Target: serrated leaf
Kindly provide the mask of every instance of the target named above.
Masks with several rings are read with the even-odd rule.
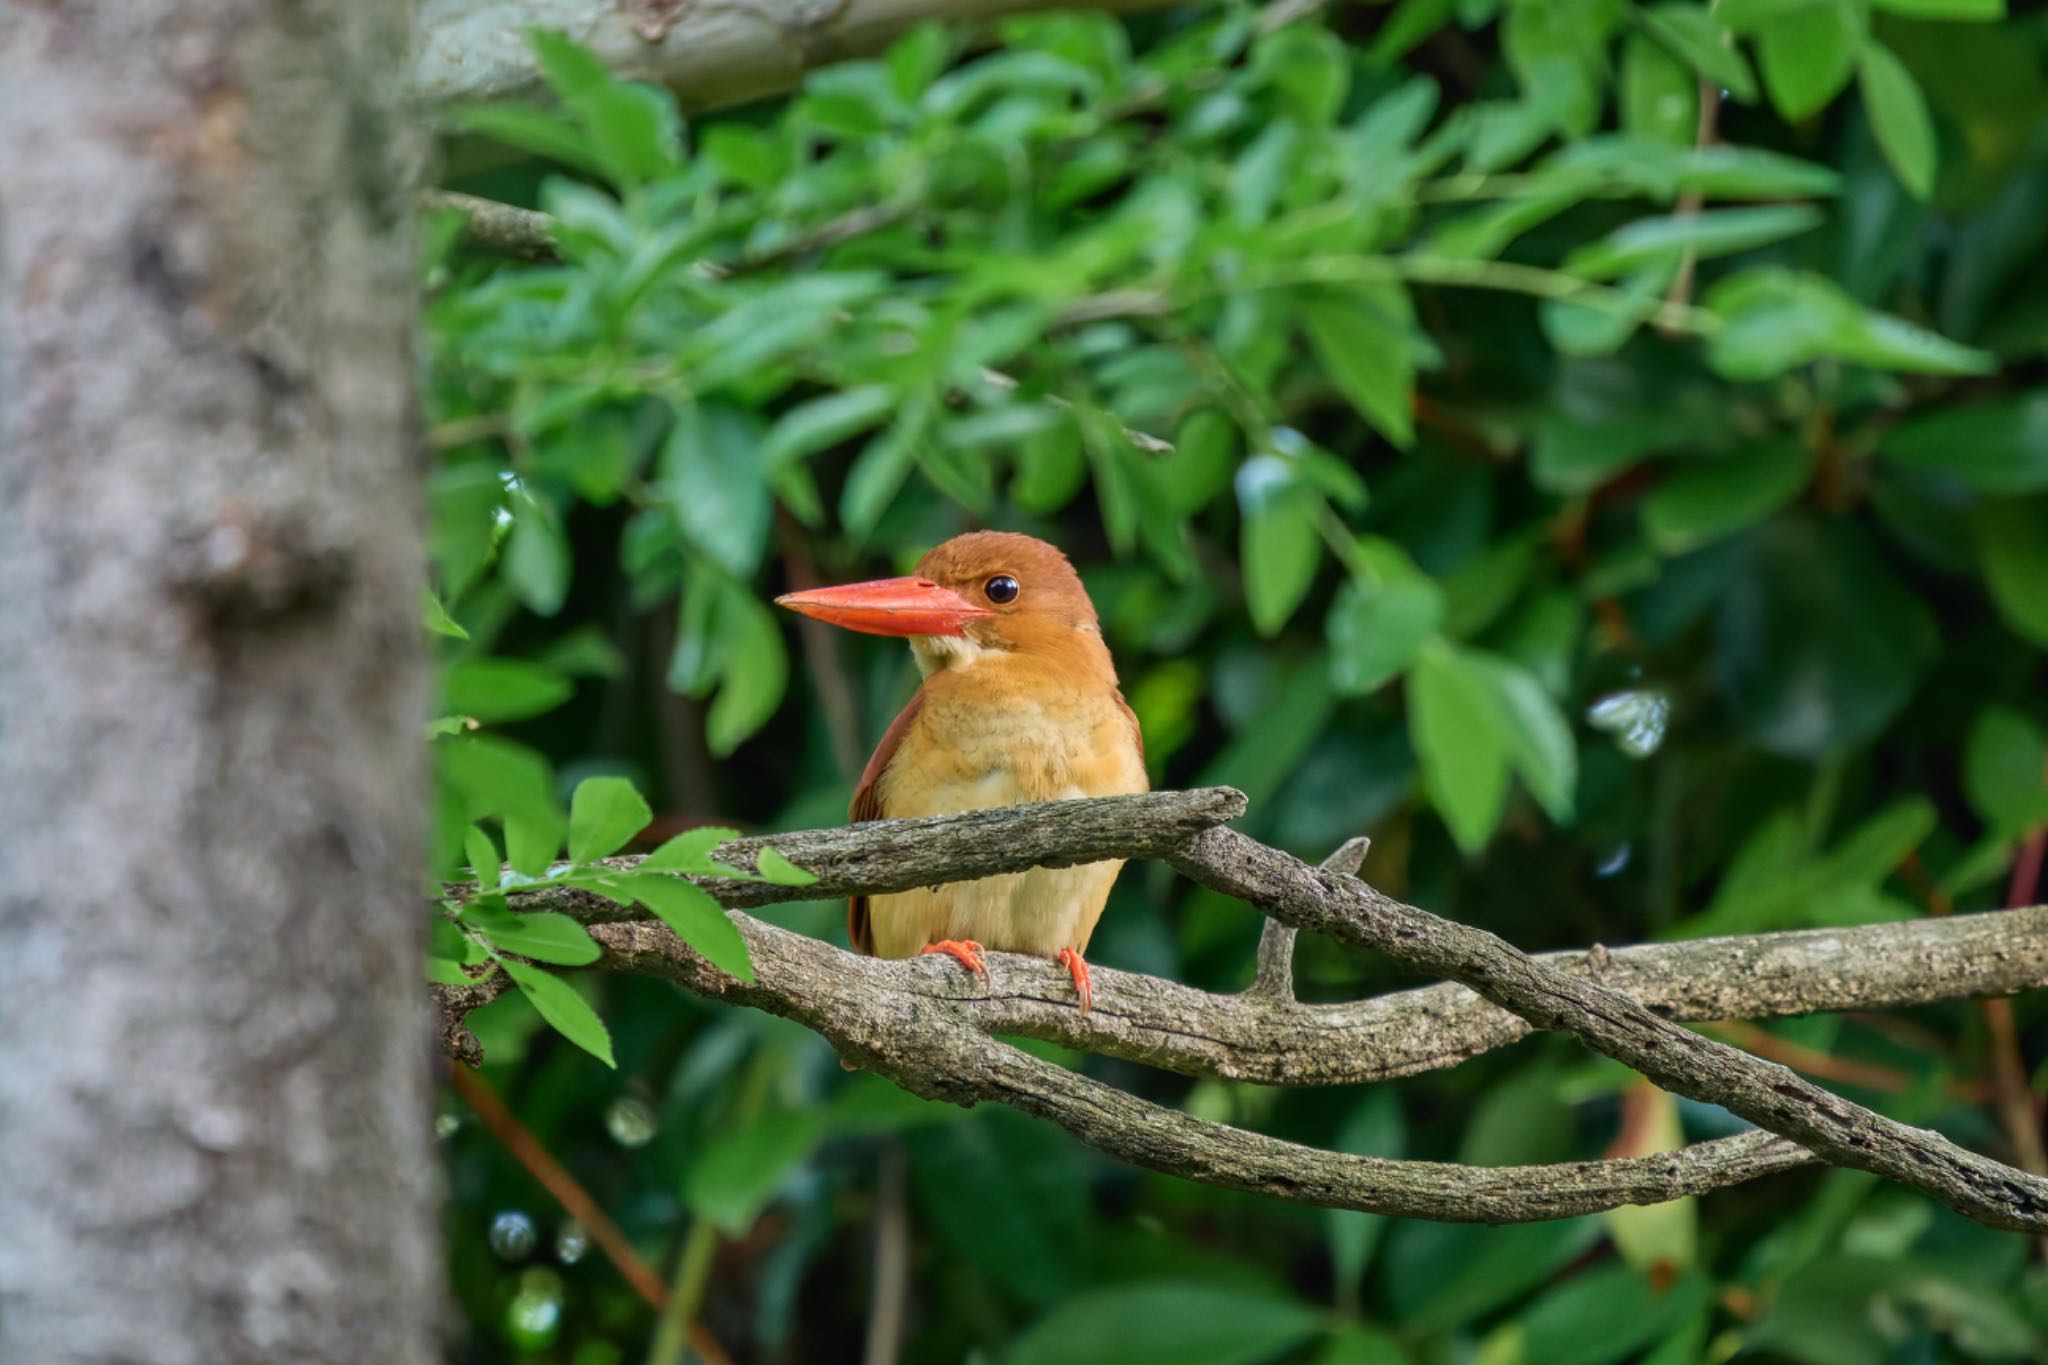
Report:
[[[641,871],[614,878],[614,883],[661,919],[676,935],[723,972],[749,983],[755,979],[744,940],[722,906],[706,891],[678,877]]]
[[[566,826],[559,817],[549,814],[545,818],[538,812],[526,811],[507,814],[504,819],[506,858],[516,872],[529,878],[544,875],[559,852]]]
[[[652,811],[630,781],[620,777],[595,777],[579,782],[572,797],[569,832],[569,857],[581,863],[612,854],[652,821]]]
[[[738,830],[720,826],[704,826],[685,831],[667,840],[639,865],[642,870],[658,870],[710,875],[730,875],[730,870],[715,862],[710,855],[717,846],[740,835]]]
[[[1861,56],[1859,86],[1874,136],[1900,181],[1915,198],[1926,202],[1931,196],[1937,168],[1936,137],[1925,97],[1909,72],[1891,51],[1874,40],[1865,43]]]
[[[581,966],[596,961],[602,952],[581,924],[568,916],[552,912],[521,913],[508,908],[500,895],[479,896],[466,903],[460,911],[464,923],[482,933],[500,950],[558,965]]]
[[[771,846],[763,846],[757,857],[757,874],[762,880],[772,884],[786,886],[804,886],[813,885],[819,880],[817,876],[791,862]]]
[[[559,978],[537,967],[505,959],[501,964],[540,1016],[563,1036],[611,1068],[616,1069],[610,1036],[602,1021],[574,989]]]

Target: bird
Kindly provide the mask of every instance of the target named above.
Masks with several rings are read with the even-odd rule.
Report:
[[[1140,793],[1149,790],[1140,722],[1123,696],[1094,605],[1068,558],[1052,544],[1016,532],[974,531],[946,540],[921,557],[912,575],[792,592],[776,598],[779,605],[827,623],[864,633],[907,638],[922,684],[886,731],[859,779],[849,811],[853,822],[935,815],[1062,799]],[[1052,959],[1069,970],[1081,1013],[1092,1008],[1092,981],[1084,954],[1123,862],[1115,860],[1057,869],[1043,868],[898,893],[852,897],[848,912],[849,938],[856,952],[890,959],[944,953],[990,986],[985,951],[1009,951]]]

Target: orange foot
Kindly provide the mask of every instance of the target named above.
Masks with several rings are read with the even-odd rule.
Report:
[[[980,978],[985,991],[991,988],[988,969],[982,955],[984,950],[980,943],[970,940],[944,940],[928,944],[920,950],[920,954],[941,954],[952,957]]]
[[[1056,962],[1067,967],[1072,977],[1079,999],[1079,1012],[1084,1014],[1090,1011],[1092,1003],[1092,984],[1089,969],[1080,952],[1072,948],[1064,948],[1057,954]]]

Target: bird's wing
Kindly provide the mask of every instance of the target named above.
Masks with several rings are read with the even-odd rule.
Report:
[[[851,803],[850,818],[855,824],[884,818],[878,783],[923,704],[923,693],[921,689],[901,711],[885,732],[862,773]],[[849,899],[848,916],[849,940],[855,952],[873,956],[874,944],[867,896],[854,896]]]
[[[1129,722],[1140,762],[1144,762],[1144,746],[1142,730],[1137,716],[1119,690],[1114,693],[1117,704]]]

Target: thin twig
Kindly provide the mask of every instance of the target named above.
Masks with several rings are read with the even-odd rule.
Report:
[[[663,1309],[669,1291],[659,1275],[638,1256],[627,1238],[577,1180],[514,1115],[484,1079],[456,1060],[449,1067],[451,1087],[528,1173],[572,1216],[635,1292],[658,1313]],[[710,1365],[731,1365],[731,1358],[713,1335],[699,1324],[689,1334],[691,1348]]]

